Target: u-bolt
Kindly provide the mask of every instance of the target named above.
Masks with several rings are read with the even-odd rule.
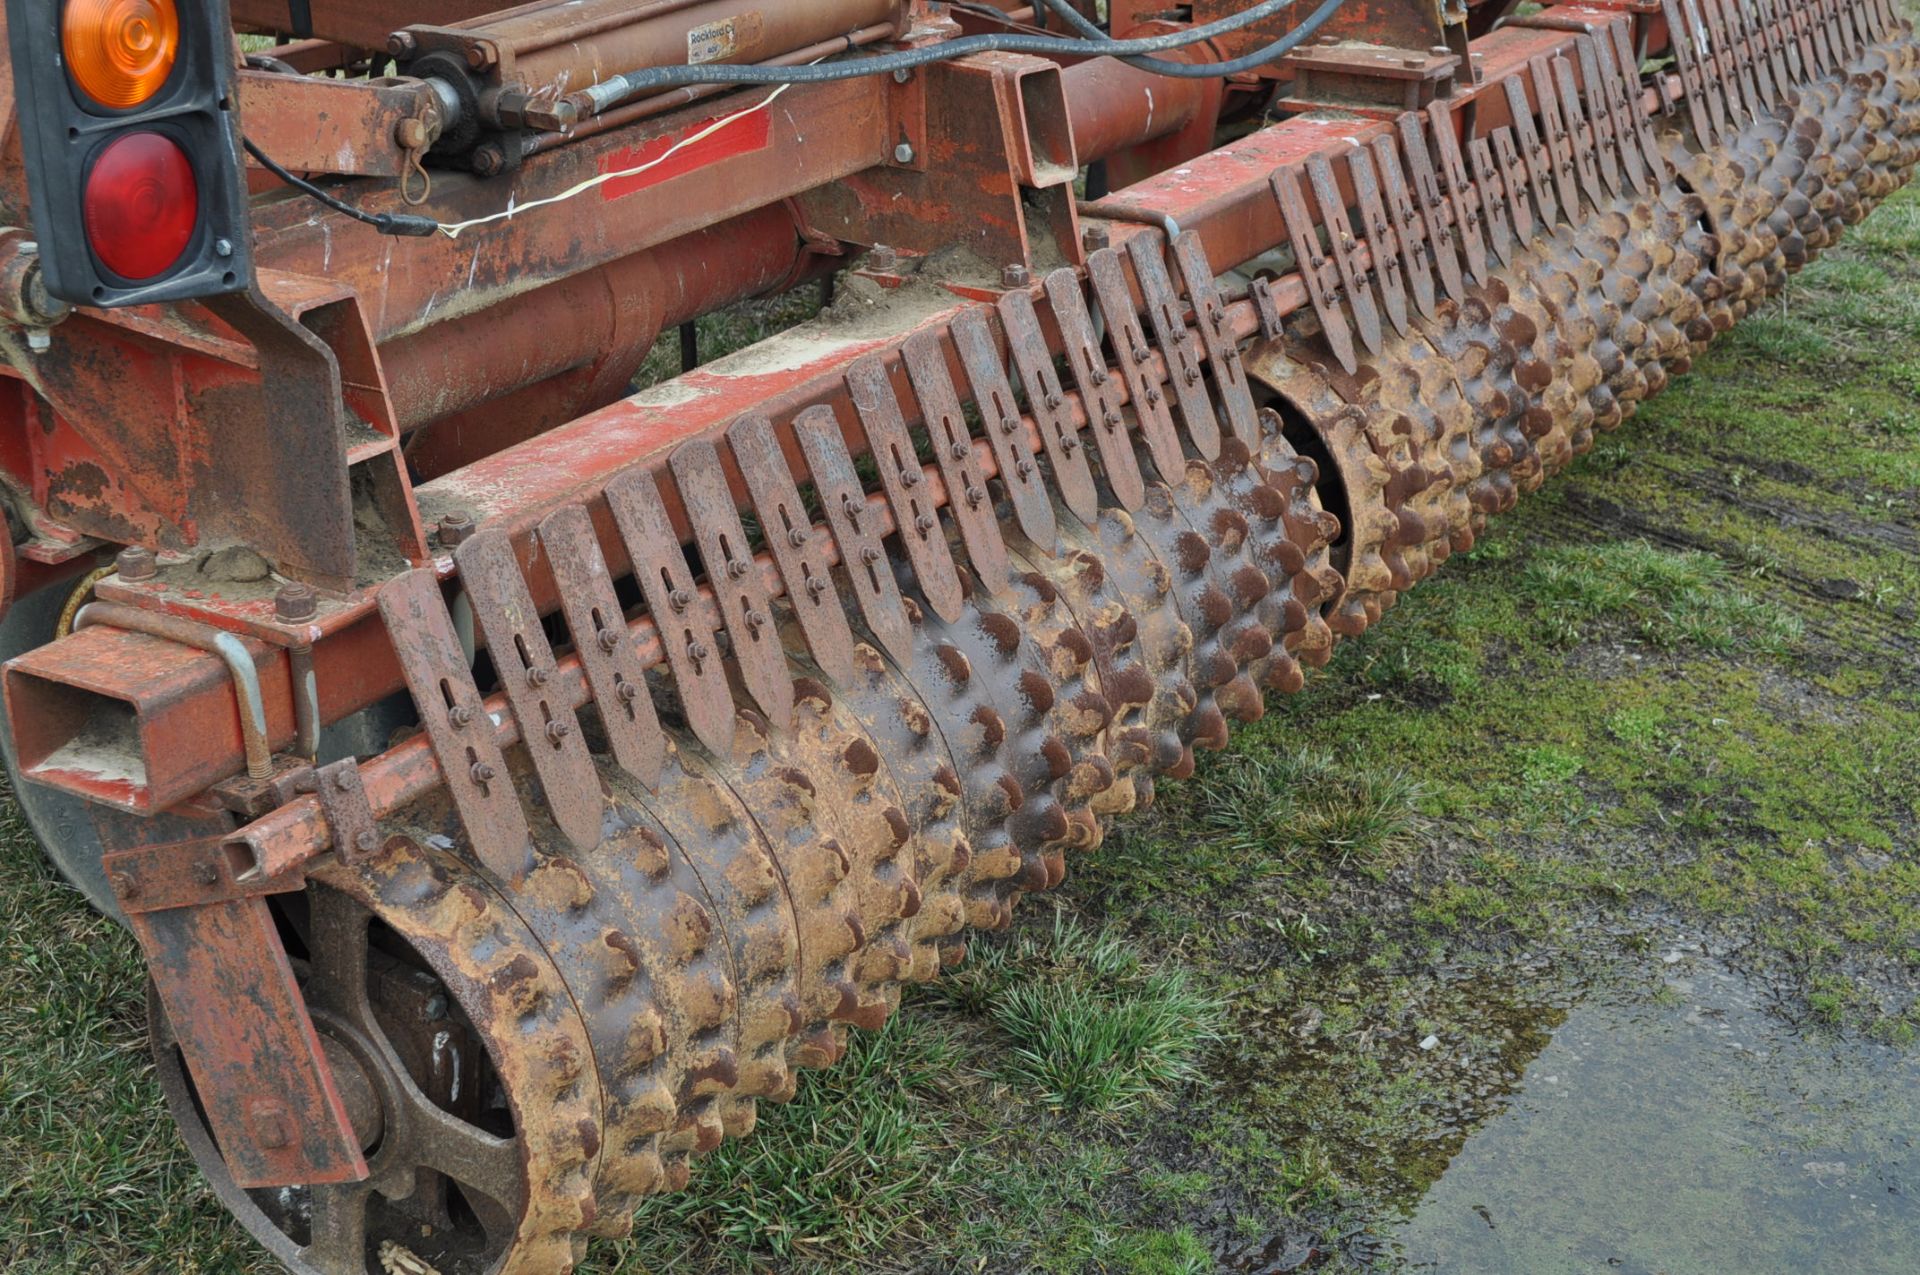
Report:
[[[264,780],[271,776],[272,764],[264,704],[257,668],[244,642],[235,635],[166,615],[114,603],[94,602],[81,609],[74,621],[74,631],[97,625],[105,625],[188,645],[216,655],[227,664],[235,687],[249,779]]]

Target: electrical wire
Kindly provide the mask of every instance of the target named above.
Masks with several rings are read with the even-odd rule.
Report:
[[[368,212],[337,198],[320,186],[294,174],[268,156],[250,139],[243,138],[243,144],[248,154],[264,168],[290,186],[334,211],[371,226],[383,234],[406,237],[428,237],[440,230],[441,226],[435,219],[420,215]]]
[[[1344,4],[1346,0],[1325,0],[1320,7],[1286,35],[1239,58],[1224,62],[1190,63],[1143,56],[1121,56],[1117,59],[1132,67],[1168,78],[1221,78],[1257,69],[1285,55],[1312,37]],[[1110,35],[1071,7],[1070,0],[1037,0],[1042,9],[1054,12],[1070,27],[1094,44],[1118,44]]]
[[[1103,35],[1100,39],[1003,33],[969,36],[902,52],[802,68],[725,64],[655,67],[620,74],[580,91],[596,114],[644,92],[701,84],[796,84],[832,82],[906,70],[984,52],[1011,52],[1044,55],[1136,57],[1176,50],[1242,29],[1294,5],[1298,0],[1265,0],[1228,18],[1157,36],[1118,40]],[[1328,0],[1305,25],[1254,55],[1231,63],[1209,64],[1206,76],[1235,73],[1222,69],[1232,65],[1248,70],[1299,44],[1346,0]]]

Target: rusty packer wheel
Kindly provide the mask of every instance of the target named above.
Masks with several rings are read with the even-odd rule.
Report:
[[[263,1246],[297,1275],[484,1275],[569,1269],[575,1257],[573,1234],[592,1220],[591,1173],[599,1151],[599,1097],[584,1027],[552,965],[509,906],[451,857],[395,837],[377,867],[328,867],[280,913],[318,1032],[365,1153],[371,1176],[359,1184],[243,1190],[226,1170],[157,997],[148,996],[151,1043],[161,1087],[186,1143],[218,1197]]]

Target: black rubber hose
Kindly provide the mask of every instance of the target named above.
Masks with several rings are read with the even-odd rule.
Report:
[[[1143,56],[1119,56],[1119,60],[1132,67],[1165,77],[1198,79],[1223,77],[1257,69],[1286,54],[1310,37],[1343,6],[1346,0],[1327,0],[1292,31],[1272,43],[1234,60],[1215,63],[1188,63]],[[1120,43],[1072,8],[1068,0],[1037,0],[1045,9],[1050,10],[1091,42],[1099,44]]]
[[[711,64],[647,68],[618,75],[581,91],[597,114],[642,93],[699,84],[800,84],[833,82],[900,71],[983,52],[1011,52],[1041,55],[1135,57],[1179,49],[1240,29],[1291,6],[1296,0],[1264,0],[1233,17],[1159,36],[1131,39],[1037,36],[1012,33],[975,35],[907,51],[841,62],[799,67]],[[1328,0],[1295,31],[1249,56],[1230,63],[1179,65],[1178,73],[1152,68],[1158,73],[1215,77],[1259,67],[1299,45],[1346,0]]]

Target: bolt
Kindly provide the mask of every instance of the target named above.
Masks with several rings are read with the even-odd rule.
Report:
[[[490,143],[477,148],[472,154],[470,161],[472,171],[477,175],[484,177],[498,176],[506,168],[506,158],[504,150],[498,145]]]
[[[473,519],[465,512],[456,512],[445,515],[439,520],[436,530],[438,539],[442,546],[451,549],[463,543],[472,536],[476,528]]]
[[[764,628],[767,622],[767,618],[764,613],[756,609],[750,609],[745,612],[745,621],[750,631],[757,634]]]
[[[529,684],[536,688],[544,687],[550,680],[551,674],[548,669],[538,666],[528,668],[526,676]]]
[[[225,238],[217,238],[213,246],[216,255],[224,258],[232,256],[234,249],[232,242]]]
[[[428,1000],[423,1008],[424,1015],[428,1021],[437,1021],[446,1017],[449,1007],[449,1003],[445,993],[435,992]]]
[[[51,347],[51,332],[49,328],[41,326],[30,326],[25,329],[28,348],[31,353],[40,354],[48,352]]]
[[[829,587],[824,579],[817,577],[810,577],[807,581],[806,587],[810,597],[813,601],[818,602],[827,591]]]
[[[879,550],[872,546],[868,546],[863,549],[861,554],[863,563],[870,566],[879,561],[881,554]]]
[[[1014,263],[1006,266],[1003,270],[1002,279],[1003,285],[1007,288],[1026,288],[1031,282],[1031,272],[1024,264]]]
[[[20,255],[26,257],[31,257],[39,255],[39,246],[36,241],[24,241],[19,245],[17,250]]]
[[[474,762],[469,772],[471,780],[476,784],[483,786],[490,783],[495,777],[495,771],[487,762]]]
[[[473,44],[465,50],[465,60],[471,69],[480,70],[491,64],[493,60],[491,50],[480,44]]]
[[[572,725],[564,721],[551,721],[546,728],[546,735],[551,742],[558,747],[572,732]]]
[[[702,642],[697,639],[690,639],[688,645],[688,653],[697,667],[705,662],[710,657],[710,649]]]
[[[893,248],[886,245],[875,245],[869,253],[867,263],[870,269],[883,273],[890,273],[897,268],[899,261],[899,253]]]
[[[142,546],[129,546],[117,555],[115,565],[117,573],[126,581],[140,581],[150,579],[157,573],[157,562],[152,552]]]
[[[796,527],[790,530],[788,536],[790,545],[796,549],[804,547],[809,539],[809,529]]]
[[[893,78],[896,83],[901,84],[909,83],[913,77],[913,72],[911,68],[897,68],[893,73]]]
[[[387,46],[389,53],[398,58],[410,57],[418,48],[417,38],[410,32],[400,31],[391,34],[388,38]]]
[[[1108,248],[1111,244],[1111,236],[1109,230],[1104,226],[1089,226],[1083,232],[1083,244],[1088,253]]]
[[[263,1103],[255,1105],[252,1112],[257,1139],[263,1148],[274,1150],[288,1147],[290,1140],[283,1111],[276,1105]]]
[[[965,460],[969,454],[969,448],[964,442],[954,442],[949,451],[954,460]]]
[[[280,587],[275,596],[275,613],[278,620],[284,623],[298,623],[312,620],[317,613],[317,592],[309,585],[299,582],[290,582]]]
[[[1035,471],[1035,465],[1030,459],[1022,458],[1016,462],[1016,469],[1021,478],[1026,479],[1031,477]]]
[[[464,705],[455,705],[449,711],[449,720],[455,728],[463,729],[470,725],[473,719],[473,714],[471,709]]]
[[[354,788],[355,775],[353,771],[341,771],[335,775],[335,787],[343,792],[351,792]]]
[[[427,127],[423,120],[416,118],[407,118],[398,122],[395,127],[395,140],[405,150],[423,150],[430,142]]]
[[[376,849],[379,843],[377,834],[372,829],[363,829],[355,836],[355,846],[361,853],[370,853]]]
[[[633,703],[639,696],[639,687],[631,682],[622,681],[619,685],[618,696],[623,703]]]
[[[973,484],[966,490],[966,498],[970,507],[977,508],[986,500],[986,493],[983,488]]]
[[[749,572],[749,565],[746,560],[737,558],[728,560],[727,570],[730,577],[737,580],[742,578]]]
[[[220,879],[218,870],[213,863],[204,861],[195,865],[191,874],[193,880],[200,885],[210,887],[217,885]]]
[[[124,872],[112,873],[110,881],[116,893],[122,898],[130,900],[139,898],[141,891],[140,882],[136,877]]]
[[[609,628],[600,631],[598,640],[603,651],[610,654],[616,650],[620,644],[623,634],[622,630]]]
[[[936,524],[936,519],[930,514],[923,513],[916,518],[915,525],[918,531],[924,536],[932,532]]]
[[[668,600],[670,608],[677,613],[684,612],[691,604],[692,599],[688,590],[677,588],[670,593]]]
[[[1060,410],[1064,404],[1064,395],[1058,391],[1051,391],[1046,394],[1045,399],[1048,407],[1053,410]]]

